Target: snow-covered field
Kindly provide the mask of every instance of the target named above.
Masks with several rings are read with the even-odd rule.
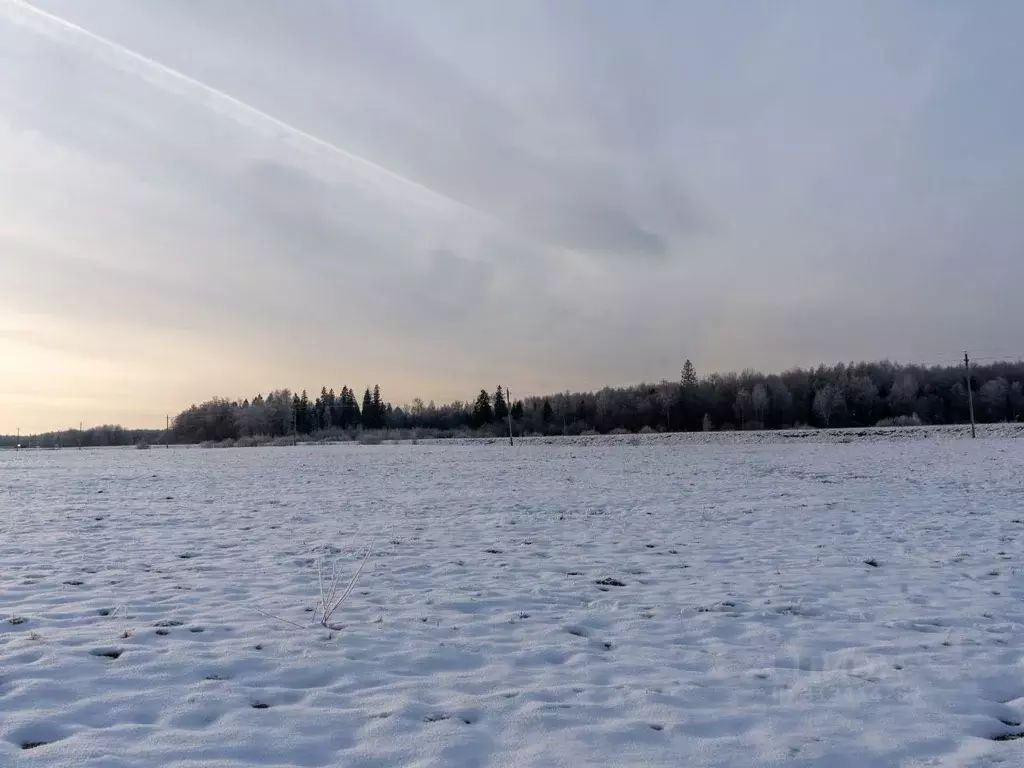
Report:
[[[1024,662],[1024,441],[986,440],[858,441],[834,444],[639,444],[326,446],[240,450],[0,452],[0,765],[95,766],[648,766],[1024,766]],[[320,600],[316,561],[339,562],[345,582],[372,543],[366,569],[329,630],[315,623],[313,609]]]

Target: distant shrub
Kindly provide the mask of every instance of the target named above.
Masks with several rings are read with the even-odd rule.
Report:
[[[593,429],[589,429],[582,432],[580,436],[589,437],[594,437],[600,435],[597,431]]]
[[[274,439],[270,444],[271,446],[276,447],[281,447],[292,446],[296,444],[296,440],[292,437],[286,436],[282,436]]]
[[[251,436],[247,437],[240,437],[235,442],[235,446],[239,448],[247,448],[258,447],[269,443],[270,439],[264,436]]]
[[[922,426],[923,422],[916,412],[908,417],[904,415],[892,418],[883,419],[877,422],[876,427],[913,427]]]
[[[632,434],[628,429],[621,427],[617,427],[612,430],[609,434],[614,435],[627,435]]]
[[[214,448],[216,444],[213,440],[208,440],[202,442],[199,444],[201,448]]]
[[[657,431],[648,425],[646,425],[640,430],[639,434],[644,435],[654,434]]]
[[[319,430],[312,434],[312,439],[321,443],[328,443],[347,442],[352,440],[353,436],[348,430],[335,427],[327,429]]]
[[[149,450],[151,447],[149,443],[145,441],[140,441],[135,445],[136,449],[141,450]]]
[[[383,437],[381,433],[377,432],[361,432],[358,437],[358,443],[361,445],[372,446],[381,445],[383,442]]]

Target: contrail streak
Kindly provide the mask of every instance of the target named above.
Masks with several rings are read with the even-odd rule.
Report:
[[[166,91],[198,102],[241,125],[275,137],[302,151],[327,155],[337,164],[369,184],[411,198],[420,204],[428,203],[443,210],[458,210],[505,228],[501,223],[480,211],[296,127],[226,93],[113,41],[21,0],[0,0],[8,18],[14,23],[55,40],[68,44]]]

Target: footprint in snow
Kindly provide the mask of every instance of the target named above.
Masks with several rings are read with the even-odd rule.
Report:
[[[118,659],[124,652],[124,650],[119,648],[98,648],[90,651],[91,655],[98,657],[106,658],[114,660]]]

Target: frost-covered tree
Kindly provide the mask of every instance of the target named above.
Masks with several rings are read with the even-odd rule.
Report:
[[[698,382],[696,371],[694,366],[690,359],[686,359],[681,372],[681,385],[685,388],[692,388],[697,386]]]
[[[762,426],[769,406],[769,399],[767,387],[761,382],[757,382],[751,391],[751,404],[756,422]]]
[[[821,424],[826,428],[830,427],[832,419],[837,409],[838,399],[838,390],[834,384],[828,383],[816,391],[813,402],[813,409]]]
[[[980,402],[985,411],[987,420],[994,421],[1002,421],[1007,419],[1010,393],[1010,387],[1006,379],[1002,377],[998,377],[985,383],[978,392]]]
[[[752,414],[752,400],[751,393],[745,388],[741,388],[736,395],[734,406],[734,413],[736,421],[741,427],[747,423],[750,419]]]

